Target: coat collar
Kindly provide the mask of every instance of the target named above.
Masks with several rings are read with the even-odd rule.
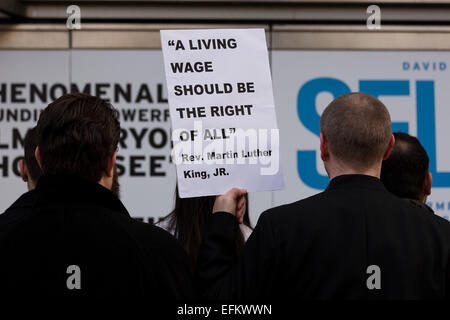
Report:
[[[130,216],[128,212],[120,200],[109,190],[98,183],[89,180],[75,175],[45,175],[39,179],[36,188],[37,197],[36,206],[44,206],[59,203],[71,203],[92,205],[106,208]]]
[[[420,200],[405,198],[405,200],[414,205],[422,209],[426,210],[426,211],[434,214],[434,213],[433,209],[424,203],[419,201]]]
[[[32,207],[35,203],[37,199],[37,194],[35,190],[31,190],[21,195],[5,212],[12,209]]]
[[[358,188],[375,189],[382,190],[386,191],[386,189],[378,178],[371,176],[359,174],[351,174],[345,175],[338,176],[332,179],[329,184],[326,190],[338,189],[343,188],[354,188],[354,187]]]

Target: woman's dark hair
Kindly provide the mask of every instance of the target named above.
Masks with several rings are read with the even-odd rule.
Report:
[[[165,224],[167,230],[173,234],[180,242],[186,251],[192,266],[194,268],[196,264],[198,251],[201,243],[204,229],[212,214],[215,198],[215,196],[196,197],[190,198],[179,198],[178,189],[176,189],[175,209],[161,221]],[[239,255],[245,243],[244,236],[239,227],[236,242],[236,253]],[[248,211],[248,197],[247,200],[247,205],[243,223],[250,228],[250,221]]]

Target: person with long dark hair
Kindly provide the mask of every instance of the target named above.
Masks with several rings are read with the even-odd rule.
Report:
[[[178,239],[184,249],[185,249],[193,268],[196,264],[198,251],[202,240],[203,232],[204,228],[212,215],[214,203],[216,198],[215,196],[210,196],[187,198],[180,198],[177,190],[176,190],[174,210],[156,224],[158,226],[171,233],[174,237]],[[247,201],[246,211],[242,222],[239,226],[239,230],[235,242],[236,253],[239,254],[252,231],[248,210],[248,198]]]

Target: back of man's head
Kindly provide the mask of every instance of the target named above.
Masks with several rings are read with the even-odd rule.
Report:
[[[419,201],[423,201],[426,195],[426,186],[429,173],[429,159],[427,153],[417,138],[401,132],[394,133],[395,141],[394,147],[388,159],[383,161],[381,173],[381,181],[390,192],[402,198],[414,199]],[[431,189],[431,181],[430,186]]]
[[[40,160],[44,174],[70,174],[77,175],[96,182],[100,180],[107,169],[110,159],[117,149],[120,133],[120,125],[118,119],[118,112],[108,102],[96,97],[79,93],[67,94],[52,102],[41,114],[37,126],[39,134],[39,150]]]
[[[327,142],[329,150],[337,160],[354,169],[359,170],[368,168],[381,161],[388,147],[392,134],[391,122],[389,112],[382,102],[372,96],[362,93],[349,93],[341,96],[332,101],[323,112],[320,123],[321,131]]]

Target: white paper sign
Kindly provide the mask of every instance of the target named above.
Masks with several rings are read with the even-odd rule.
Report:
[[[161,37],[168,92],[169,105],[172,124],[172,133],[173,147],[172,158],[177,166],[178,185],[180,197],[190,197],[222,194],[234,187],[246,188],[249,192],[283,189],[284,185],[280,162],[279,145],[279,134],[277,126],[265,33],[263,29],[215,29],[211,30],[161,30]]]

